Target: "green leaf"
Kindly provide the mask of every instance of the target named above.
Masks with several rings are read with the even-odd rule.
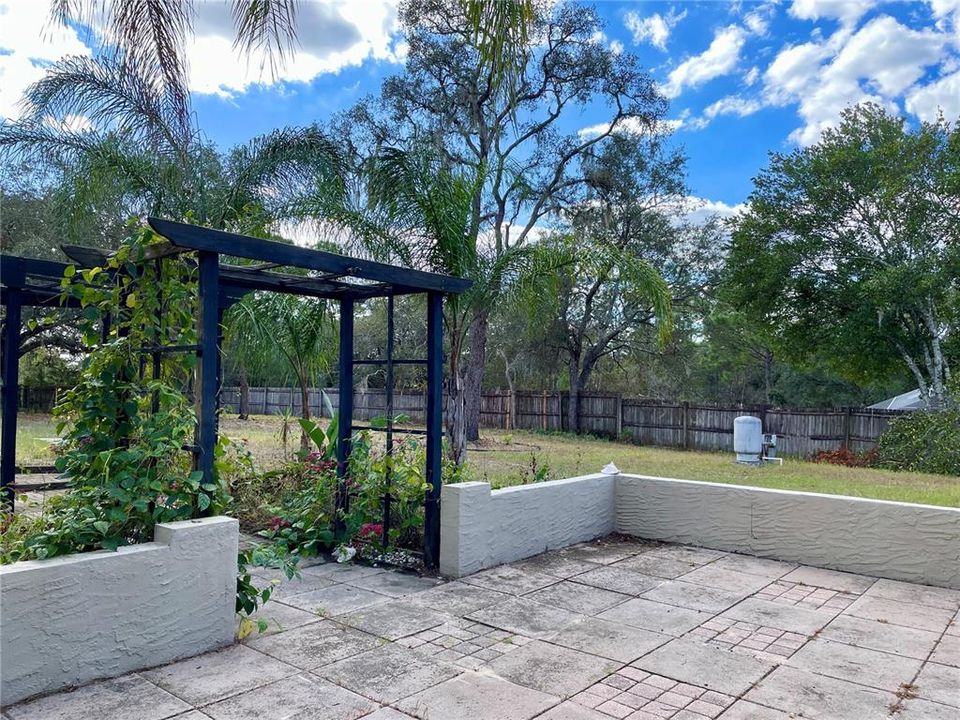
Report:
[[[105,535],[109,532],[110,526],[108,522],[100,520],[93,523],[94,528],[98,530],[101,535]]]
[[[202,493],[198,495],[198,506],[200,511],[204,511],[208,509],[211,505],[211,501],[210,496]]]

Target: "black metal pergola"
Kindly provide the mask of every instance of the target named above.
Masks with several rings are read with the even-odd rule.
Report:
[[[336,500],[338,514],[347,510],[350,500],[345,481],[354,430],[373,428],[353,424],[354,364],[383,364],[386,378],[387,407],[385,428],[387,453],[393,451],[393,383],[396,364],[426,365],[427,375],[426,430],[426,492],[423,558],[425,566],[435,569],[439,561],[439,506],[442,456],[443,296],[462,293],[470,287],[471,281],[152,217],[149,224],[167,242],[150,246],[152,260],[184,253],[196,254],[199,301],[196,345],[151,348],[156,365],[162,352],[194,351],[198,357],[193,389],[198,419],[196,443],[193,448],[195,468],[203,472],[205,482],[212,477],[217,436],[221,369],[222,313],[249,292],[267,291],[334,300],[339,303],[340,325],[339,362],[338,486]],[[63,307],[75,304],[61,296],[60,282],[67,264],[4,255],[0,264],[0,297],[7,311],[2,341],[2,436],[0,440],[2,499],[12,503],[16,472],[15,458],[19,346],[22,326],[21,309],[28,306]],[[395,295],[425,294],[427,298],[427,358],[394,358],[393,308]],[[354,359],[354,312],[357,304],[372,297],[387,299],[387,343],[384,359]],[[70,246],[63,251],[80,265],[90,267],[102,265],[108,257],[102,250]],[[242,265],[223,263],[221,257],[240,258],[254,263]],[[389,495],[384,501],[385,524],[389,525]]]

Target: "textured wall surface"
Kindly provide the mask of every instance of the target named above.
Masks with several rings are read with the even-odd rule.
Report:
[[[115,552],[102,551],[12,564],[0,568],[0,704],[7,705],[32,695],[167,662],[224,646],[233,642],[238,540],[238,525],[236,519],[218,517],[156,525],[154,542],[122,548]]]
[[[489,483],[473,482],[445,485],[442,490],[440,571],[445,576],[458,577],[492,566],[528,557],[556,548],[606,535],[614,530],[614,476],[598,474],[491,491]]]
[[[639,537],[685,543],[887,578],[960,589],[960,508],[937,507],[857,498],[620,474],[616,484],[616,530]]]

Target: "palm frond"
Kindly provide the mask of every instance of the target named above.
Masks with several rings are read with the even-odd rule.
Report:
[[[231,183],[229,206],[238,208],[245,199],[258,198],[273,209],[278,216],[297,217],[305,213],[304,202],[309,198],[309,210],[321,216],[332,214],[342,205],[345,191],[345,162],[339,146],[317,125],[302,128],[292,127],[282,128],[257,138],[233,151],[229,160]]]
[[[185,41],[192,22],[192,5],[184,0],[52,0],[51,18],[64,25],[74,21],[96,29],[103,22],[103,49],[119,48],[125,60],[139,73],[158,73],[161,80],[160,86],[180,125],[185,127],[189,125],[188,69],[185,54]]]
[[[72,115],[85,117],[101,129],[115,129],[134,141],[180,152],[190,142],[192,135],[189,123],[184,123],[178,106],[163,93],[162,77],[120,56],[114,55],[95,58],[80,56],[66,57],[51,66],[42,78],[27,88],[22,101],[25,122],[41,123],[52,120],[61,121]]]
[[[99,136],[88,132],[79,132],[66,128],[59,128],[40,122],[25,121],[16,123],[6,122],[0,124],[0,155],[11,159],[24,160],[32,159],[55,160],[66,154],[76,154],[87,152],[99,142]]]
[[[504,92],[512,96],[517,86],[524,67],[530,30],[536,16],[536,9],[533,0],[462,0],[480,58],[481,66],[489,77],[494,92]]]
[[[248,55],[258,52],[270,68],[271,74],[275,76],[278,69],[285,64],[288,55],[296,51],[298,0],[234,0],[232,10],[236,30],[235,45]]]
[[[469,277],[475,273],[478,259],[476,245],[470,230],[470,215],[475,181],[454,172],[426,153],[387,148],[372,159],[367,168],[368,188],[371,206],[382,210],[388,221],[403,232],[398,238],[412,262],[435,271]]]

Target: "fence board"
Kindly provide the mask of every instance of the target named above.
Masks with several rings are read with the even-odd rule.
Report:
[[[847,447],[854,452],[865,452],[876,446],[877,440],[892,420],[905,411],[858,408],[783,408],[741,405],[725,406],[622,397],[611,393],[582,393],[580,401],[580,425],[582,432],[607,437],[623,437],[642,445],[733,452],[733,420],[740,415],[753,415],[762,418],[764,431],[778,434],[778,454],[805,457],[818,451]],[[498,391],[487,391],[481,396],[480,421],[482,427],[507,430],[522,429],[549,431],[570,430],[566,415],[569,402],[568,393],[552,391]],[[299,389],[287,387],[249,387],[250,411],[254,414],[301,413],[302,400]],[[354,397],[355,421],[365,421],[386,414],[386,394],[382,389],[357,389]],[[61,389],[53,387],[20,387],[21,408],[28,412],[50,412]],[[408,416],[413,423],[425,423],[426,398],[423,392],[395,391],[394,413]],[[323,397],[324,392],[334,409],[339,405],[337,389],[312,388],[309,392],[310,411],[313,416],[325,415]],[[228,412],[239,412],[240,388],[228,386],[221,389],[221,406]]]
[[[752,415],[763,419],[764,431],[778,434],[778,454],[805,457],[819,451],[846,447],[859,453],[876,447],[877,440],[892,420],[905,411],[875,410],[863,408],[784,408],[749,405],[717,405],[630,398],[608,393],[582,393],[580,403],[581,432],[608,437],[623,437],[642,445],[733,452],[733,420],[740,415]],[[569,400],[567,393],[552,391],[498,391],[487,391],[481,396],[480,421],[482,427],[507,430],[514,428],[545,431],[568,430],[567,411]],[[256,388],[250,387],[251,412],[258,414],[276,414],[285,409],[298,414],[301,402],[299,391],[289,388]],[[358,390],[354,397],[355,419],[364,421],[385,413],[385,394],[383,390]],[[395,412],[409,416],[412,422],[423,423],[425,415],[425,397],[421,392],[397,391],[394,396]],[[222,406],[235,413],[239,400],[239,390],[234,387],[224,387],[221,393]],[[311,413],[319,416],[322,406],[321,391],[313,388],[310,392]],[[338,406],[337,390],[324,390],[334,408]]]

